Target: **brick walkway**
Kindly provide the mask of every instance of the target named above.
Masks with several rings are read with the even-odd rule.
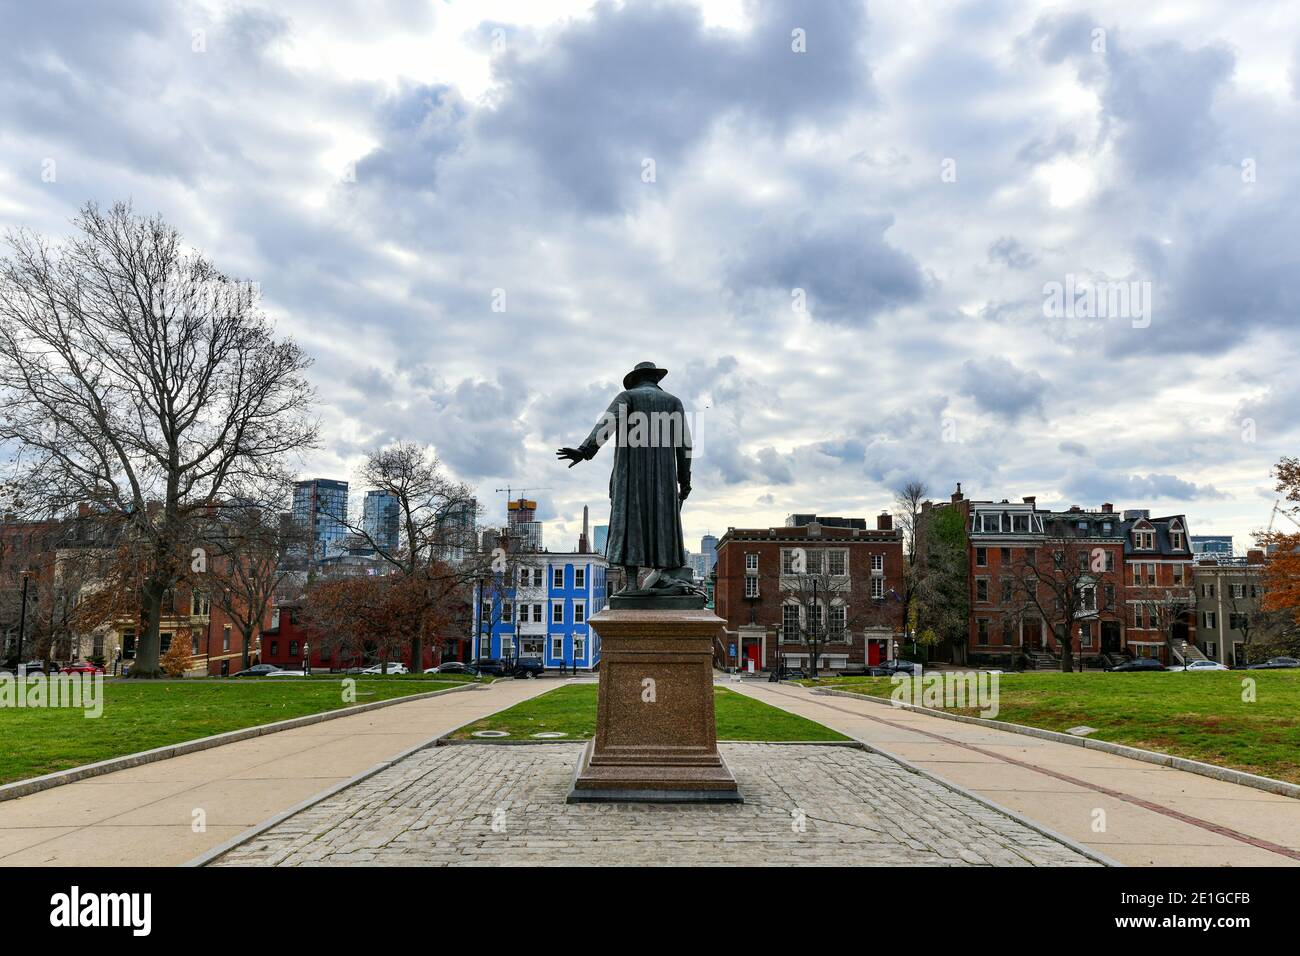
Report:
[[[564,804],[580,745],[570,744],[522,745],[474,744],[421,750],[382,772],[291,817],[214,861],[211,865],[656,865],[762,864],[939,865],[1096,865],[1076,851],[882,756],[849,747],[729,743],[721,748],[747,799],[745,805]]]

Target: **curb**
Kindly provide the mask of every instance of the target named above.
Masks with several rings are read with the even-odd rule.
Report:
[[[240,729],[122,756],[0,786],[0,802],[18,798],[94,777],[277,732],[293,729],[402,703],[479,688],[480,684],[467,682],[459,686],[387,699]]]
[[[846,697],[874,702],[895,709],[908,710],[957,722],[1005,731],[1099,751],[1188,772],[1218,780],[1238,784],[1282,796],[1300,799],[1300,785],[1202,762],[1101,740],[1096,740],[1019,724],[961,715],[869,695],[825,688],[806,688],[815,694]]]

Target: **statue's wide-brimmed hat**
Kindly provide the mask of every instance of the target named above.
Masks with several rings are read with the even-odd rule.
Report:
[[[631,388],[636,380],[647,377],[652,379],[656,383],[668,374],[667,370],[656,366],[654,362],[640,362],[623,378],[623,385],[625,389]]]

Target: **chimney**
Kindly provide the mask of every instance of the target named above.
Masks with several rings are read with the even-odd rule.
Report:
[[[1027,504],[1031,506],[1031,508],[1036,506],[1036,496],[1023,496],[1023,503]]]
[[[951,497],[951,501],[955,503],[964,500],[960,481],[956,485],[956,489]]]
[[[1081,513],[1082,509],[1077,505],[1071,505],[1068,510],[1068,513]]]
[[[1247,552],[1247,564],[1252,565],[1263,564],[1265,556],[1263,549],[1249,549]]]
[[[1101,507],[1102,512],[1108,514],[1114,514],[1114,507],[1112,503],[1103,503]]]
[[[880,514],[877,519],[877,530],[886,531],[893,530],[892,515],[886,511]]]

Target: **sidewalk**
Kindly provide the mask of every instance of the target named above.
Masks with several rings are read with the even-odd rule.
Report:
[[[1300,800],[1093,750],[926,715],[867,700],[814,694],[811,690],[785,685],[727,681],[723,686],[823,724],[973,792],[1015,813],[1131,866],[1300,866]],[[1104,811],[1104,832],[1093,832],[1099,811]]]
[[[437,696],[263,736],[112,773],[0,803],[0,866],[172,866],[182,864],[257,824],[400,753],[476,719],[555,688],[545,681],[499,681],[481,689]],[[206,817],[206,832],[192,831],[197,810]]]

